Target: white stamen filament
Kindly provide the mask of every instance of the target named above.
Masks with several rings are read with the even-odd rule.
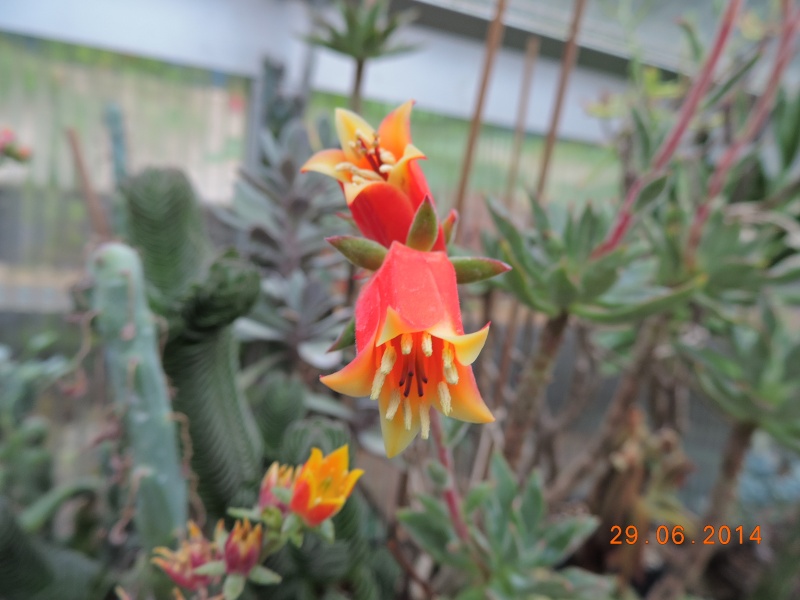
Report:
[[[431,357],[433,352],[432,345],[432,339],[431,335],[427,332],[423,332],[422,335],[421,346],[423,354],[427,357]]]
[[[375,400],[379,398],[380,394],[386,379],[386,374],[379,370],[375,374],[373,381],[370,395],[370,399]]]
[[[429,405],[424,405],[420,407],[419,411],[421,426],[421,435],[422,439],[428,439],[430,434],[430,428],[431,424],[429,410]]]
[[[386,164],[382,164],[378,169],[380,173],[390,173],[394,167],[393,166],[393,165]]]
[[[459,381],[459,377],[458,372],[455,366],[445,367],[444,372],[445,378],[448,384],[452,385],[456,385]]]
[[[413,348],[413,339],[412,334],[408,333],[404,333],[401,337],[401,350],[403,355],[409,355]]]
[[[387,375],[390,373],[393,368],[396,361],[397,355],[395,350],[392,345],[387,345],[385,351],[381,360],[380,371],[381,372]]]
[[[404,425],[406,430],[411,430],[412,420],[411,403],[408,401],[404,402]]]
[[[454,361],[454,350],[452,344],[445,342],[444,343],[442,354],[443,364],[443,369],[446,381],[451,385],[457,384],[459,380],[459,376]]]
[[[375,374],[372,385],[370,396],[371,400],[377,400],[379,397],[387,376],[392,370],[396,361],[397,355],[392,345],[388,345],[385,350],[381,360],[380,368]]]
[[[452,401],[450,392],[448,386],[445,382],[440,381],[437,386],[438,396],[442,411],[445,416],[449,416],[452,410]]]
[[[402,398],[399,390],[396,389],[392,391],[390,400],[385,416],[387,420],[393,420],[397,412],[401,402]]]

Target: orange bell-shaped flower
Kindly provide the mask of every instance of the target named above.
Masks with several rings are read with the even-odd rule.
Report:
[[[349,462],[349,452],[348,445],[344,445],[324,458],[319,448],[312,448],[310,458],[299,470],[295,483],[290,509],[309,527],[316,527],[324,521],[338,513],[350,495],[357,481],[364,472],[360,469],[348,470]]]
[[[478,390],[471,366],[484,345],[488,332],[488,325],[473,334],[464,334],[454,269],[444,252],[421,252],[393,242],[382,264],[362,290],[355,306],[357,357],[340,371],[321,378],[323,383],[337,392],[355,397],[368,396],[379,402],[382,429],[387,456],[392,457],[403,451],[420,431],[426,439],[430,430],[430,409],[434,408],[446,415],[466,422],[483,423],[494,421]]]
[[[356,223],[363,235],[388,247],[394,241],[404,242],[416,212],[426,196],[432,197],[427,183],[417,160],[426,156],[411,143],[410,117],[413,101],[408,101],[387,115],[376,132],[361,116],[346,109],[336,109],[335,124],[341,148],[319,151],[306,162],[301,171],[314,171],[334,177],[341,183],[347,203]],[[444,250],[444,239],[440,231],[434,250]]]

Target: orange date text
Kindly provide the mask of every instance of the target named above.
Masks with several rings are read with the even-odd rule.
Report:
[[[724,545],[750,542],[761,543],[761,535],[760,526],[756,526],[750,531],[741,525],[733,528],[726,525],[717,526],[707,525],[703,528],[703,535],[695,539],[688,539],[685,533],[685,528],[680,525],[669,527],[665,525],[659,525],[655,531],[655,543],[662,545],[670,543],[677,545],[685,544]],[[614,545],[645,543],[650,544],[650,538],[640,537],[638,527],[631,525],[624,527],[615,524],[611,529],[612,538],[609,544]]]

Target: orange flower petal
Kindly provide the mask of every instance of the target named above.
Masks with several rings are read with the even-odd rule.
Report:
[[[405,149],[411,142],[411,138],[410,115],[415,101],[409,100],[388,114],[383,120],[379,127],[378,132],[380,139],[381,146],[391,152],[398,158],[403,155]]]
[[[357,397],[369,396],[375,369],[374,360],[374,344],[370,344],[357,354],[354,360],[340,370],[332,374],[320,377],[320,382],[337,392],[348,396]]]
[[[452,400],[450,417],[470,423],[488,423],[496,420],[489,410],[479,392],[471,367],[458,365],[459,383],[449,386]]]

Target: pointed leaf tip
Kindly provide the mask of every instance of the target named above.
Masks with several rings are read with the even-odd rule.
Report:
[[[386,248],[377,242],[363,238],[352,236],[333,236],[325,239],[335,248],[350,262],[357,266],[374,271],[380,268],[387,253]]]
[[[417,211],[407,236],[406,245],[414,249],[422,251],[430,251],[433,247],[438,236],[438,221],[432,201],[429,196],[426,196]]]
[[[346,348],[354,345],[356,341],[355,336],[355,319],[352,317],[348,323],[334,342],[327,350],[328,353]]]
[[[511,266],[502,261],[483,257],[451,257],[450,260],[454,267],[456,273],[457,283],[462,284],[472,283],[488,279],[511,270]]]

